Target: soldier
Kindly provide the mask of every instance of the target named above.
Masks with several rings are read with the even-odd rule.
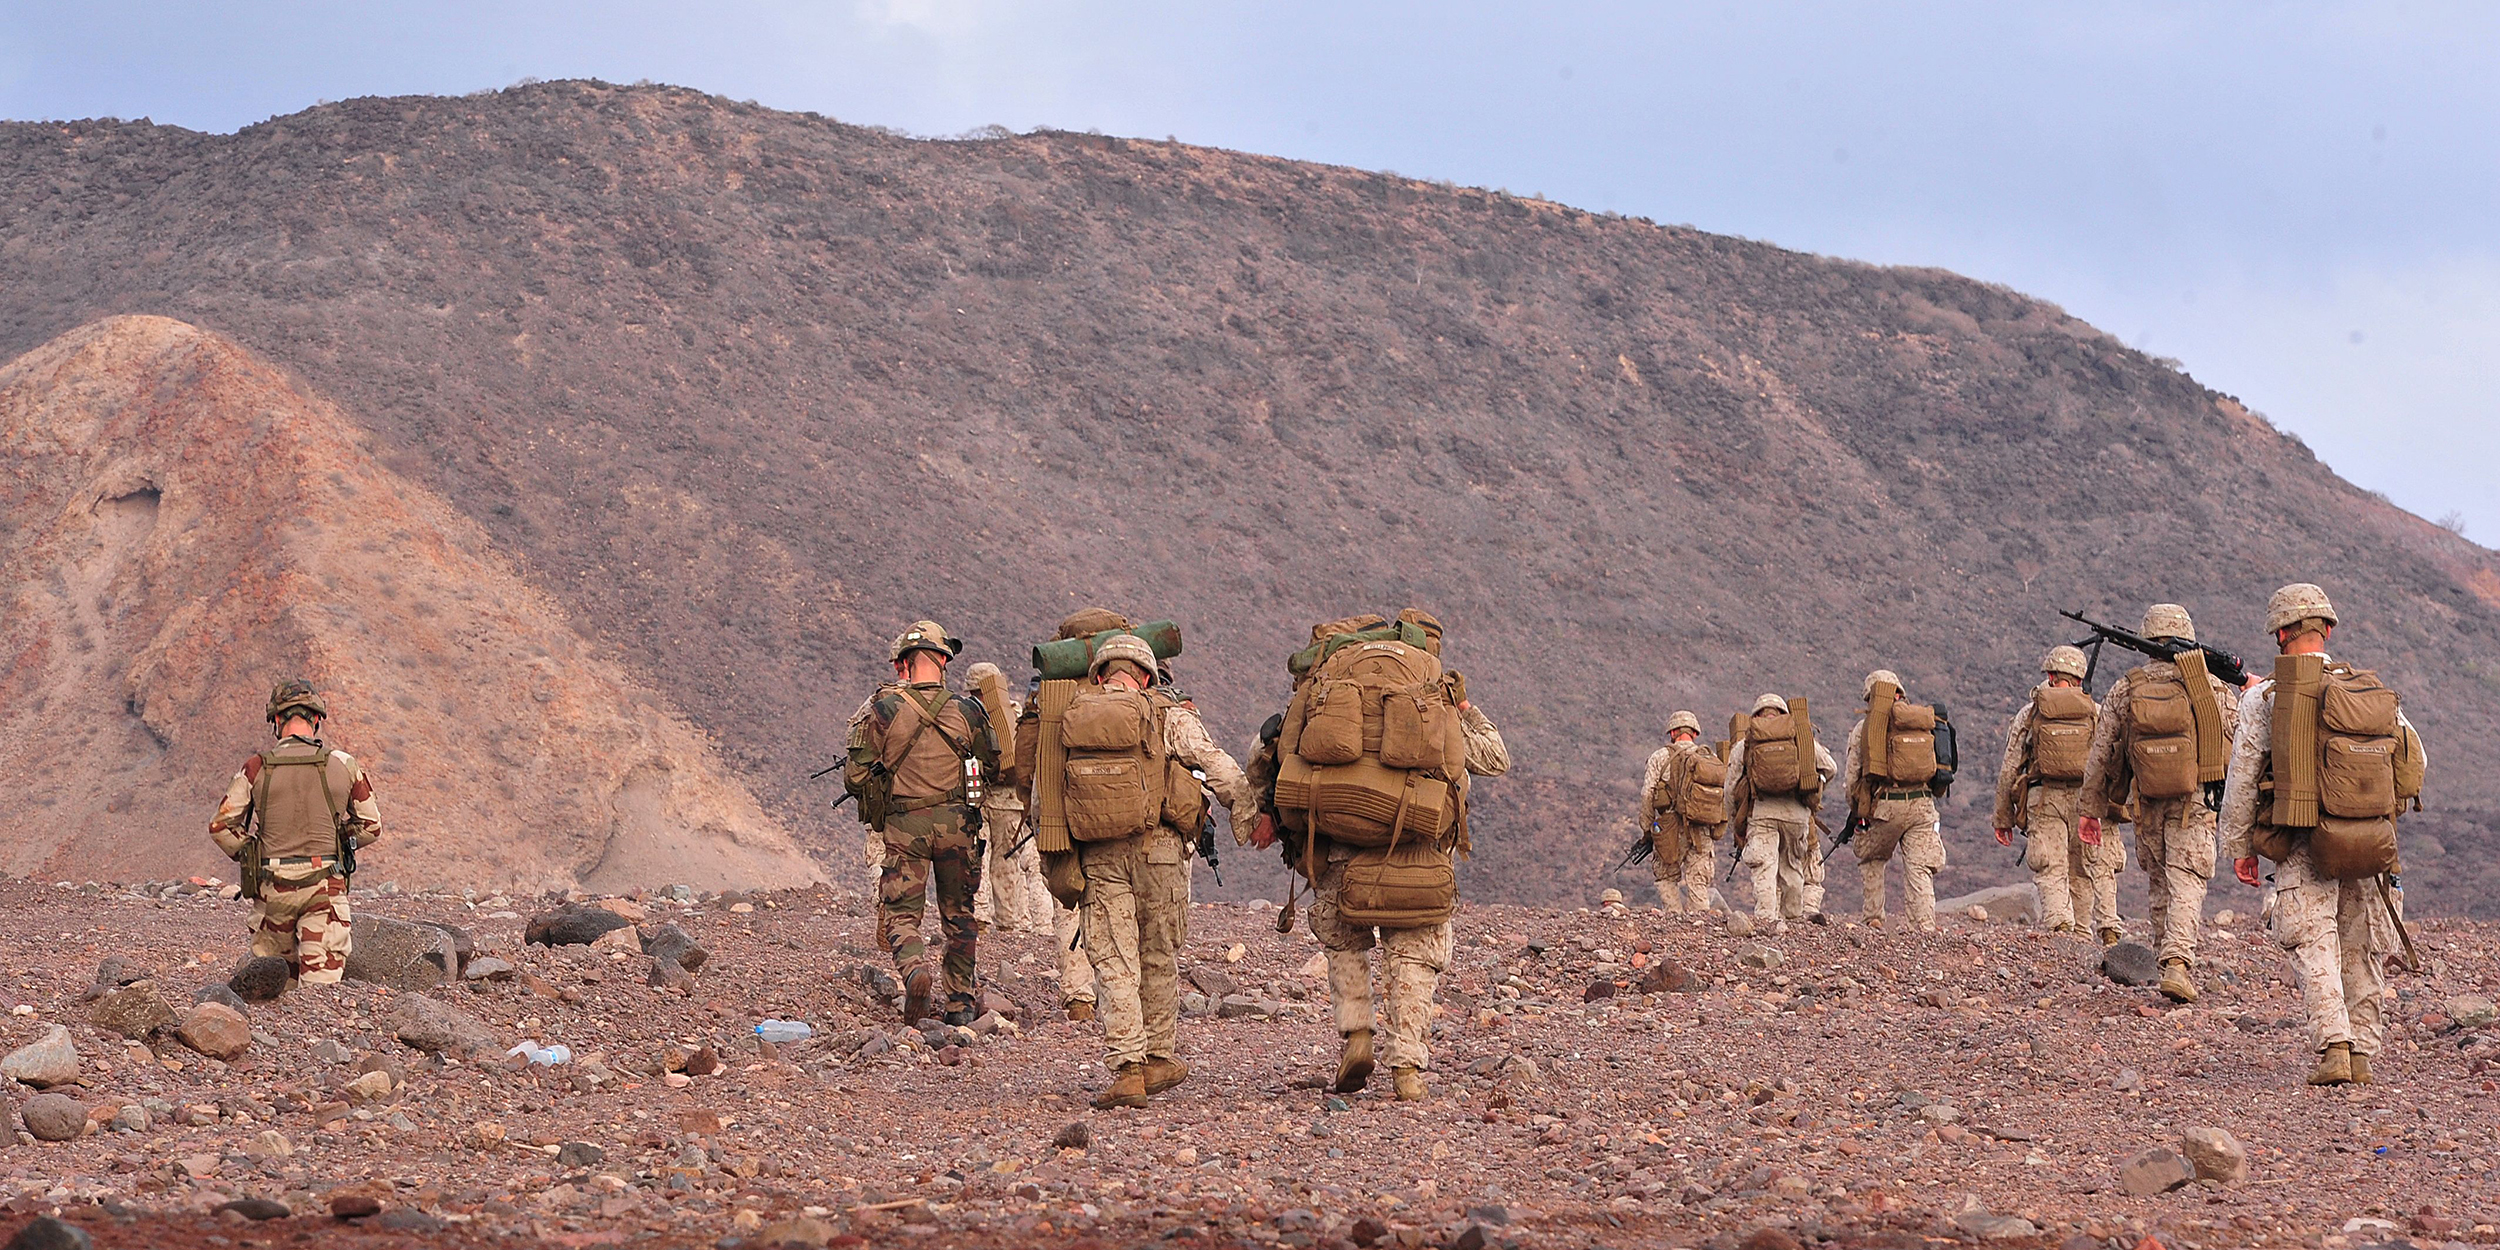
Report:
[[[1081,929],[1085,951],[1093,966],[1113,1082],[1092,1101],[1095,1108],[1137,1107],[1186,1079],[1190,1070],[1177,1056],[1177,952],[1186,939],[1188,892],[1186,857],[1196,844],[1202,794],[1186,770],[1200,771],[1230,810],[1240,841],[1256,820],[1256,799],[1238,763],[1214,744],[1193,708],[1154,689],[1158,661],[1148,643],[1132,634],[1117,634],[1099,643],[1088,670],[1095,690],[1124,694],[1157,723],[1160,751],[1141,745],[1133,751],[1149,768],[1159,763],[1166,772],[1142,834],[1077,842],[1068,855],[1081,873]],[[1070,865],[1062,861],[1047,869],[1052,881],[1067,880]],[[1071,706],[1070,725],[1079,717],[1083,702]],[[1188,781],[1185,795],[1174,778]]]
[[[1699,742],[1700,723],[1692,711],[1678,710],[1667,721],[1669,743],[1652,754],[1645,767],[1638,820],[1651,838],[1653,874],[1664,911],[1699,914],[1708,911],[1715,866],[1716,841],[1725,835],[1724,794],[1727,770],[1714,751]],[[1699,802],[1720,819],[1707,821],[1690,817]]]
[[[984,787],[980,803],[988,852],[984,873],[985,887],[976,898],[976,919],[984,925],[1005,931],[1040,932],[1050,920],[1054,904],[1041,877],[1039,856],[1025,830],[1025,808],[1014,787],[995,783]],[[982,660],[967,669],[968,686],[978,692],[986,681],[1002,676],[997,665]],[[1021,705],[1009,699],[1003,709],[1011,724],[1021,713]]]
[[[2034,874],[2045,922],[2053,932],[2073,933],[2087,916],[2105,947],[2121,939],[2116,902],[2116,874],[2123,866],[2123,846],[2097,832],[2085,838],[2077,822],[2081,778],[2099,710],[2083,685],[2088,663],[2080,648],[2063,645],[2052,648],[2041,663],[2044,678],[2011,721],[1997,784],[1994,829],[2000,845],[2011,846],[2014,829],[2027,831],[2026,864]]]
[[[2241,699],[2220,819],[2221,843],[2243,885],[2261,889],[2259,853],[2275,860],[2272,934],[2291,956],[2309,1027],[2309,1043],[2321,1059],[2307,1079],[2314,1086],[2372,1082],[2371,1059],[2380,1053],[2384,1030],[2381,926],[2396,908],[2381,874],[2394,866],[2394,812],[2418,791],[2427,756],[2395,697],[2375,677],[2329,659],[2325,648],[2339,617],[2321,587],[2302,582],[2277,589],[2268,604],[2267,622],[2282,656],[2318,656],[2305,699],[2295,690],[2290,712],[2276,677],[2255,681]],[[2358,829],[2367,834],[2384,820],[2382,858],[2341,865],[2345,847],[2320,840]],[[2334,812],[2346,790],[2382,795],[2384,818]],[[2286,742],[2317,753],[2304,771],[2274,753]],[[2321,714],[2319,686],[2343,693],[2335,724]],[[2304,819],[2286,809],[2304,800],[2311,809]],[[2297,714],[2311,719],[2296,728],[2277,721]],[[2320,779],[2345,785],[2320,794]]]
[[[1862,922],[1872,929],[1885,927],[1886,869],[1897,850],[1903,859],[1907,922],[1921,932],[1936,931],[1934,877],[1947,863],[1932,781],[1910,780],[1914,774],[1889,765],[1887,775],[1877,775],[1866,729],[1879,695],[1888,692],[1898,712],[1906,695],[1896,674],[1887,669],[1868,673],[1861,691],[1870,708],[1853,727],[1846,746],[1852,820],[1859,825],[1853,840],[1860,867],[1863,891]],[[1892,765],[1898,765],[1905,753],[1898,741],[1886,744]],[[1931,775],[1935,770],[1930,720],[1931,742],[1923,765]]]
[[[2193,977],[2202,910],[2215,860],[2215,806],[2239,707],[2238,691],[2202,670],[2202,655],[2184,653],[2203,678],[2192,683],[2177,663],[2157,659],[2138,666],[2117,680],[2102,703],[2082,781],[2080,836],[2104,838],[2103,824],[2134,802],[2137,862],[2148,875],[2148,904],[2162,971],[2160,992],[2177,1002],[2194,1002],[2198,996]],[[2161,603],[2147,608],[2139,633],[2149,639],[2195,640],[2193,621],[2183,606]]]
[[[298,679],[280,682],[268,697],[266,716],[278,741],[272,749],[249,757],[231,781],[209,829],[219,850],[242,865],[242,894],[253,900],[251,954],[288,959],[295,973],[289,983],[324,984],[340,982],[351,947],[351,915],[348,894],[355,851],[379,837],[379,818],[368,777],[350,754],[326,746],[320,736],[327,708],[308,682]]]
[[[1811,741],[1811,727],[1797,724],[1786,698],[1767,692],[1754,701],[1743,737],[1732,745],[1728,761],[1726,789],[1730,828],[1741,820],[1743,841],[1740,862],[1748,868],[1753,886],[1753,914],[1758,925],[1769,934],[1785,933],[1789,919],[1823,920],[1823,867],[1814,819],[1822,788],[1839,770],[1830,752],[1813,742],[1811,776],[1805,773],[1796,747],[1800,740]],[[1756,758],[1749,768],[1748,751]]]
[[[881,839],[884,852],[879,888],[879,937],[892,956],[905,987],[904,1019],[915,1023],[931,1013],[934,978],[920,929],[933,876],[944,934],[945,1021],[965,1025],[973,1019],[978,925],[973,912],[982,868],[980,797],[984,780],[998,777],[998,755],[988,716],[978,701],[959,697],[945,686],[945,668],[963,646],[935,622],[922,619],[896,638],[890,652],[896,678],[865,701],[851,722],[844,782],[858,798],[859,815]]]
[[[1307,921],[1326,958],[1332,1005],[1343,1045],[1333,1088],[1347,1094],[1363,1088],[1375,1066],[1374,1033],[1382,1012],[1376,1008],[1368,951],[1380,948],[1388,1039],[1383,1051],[1392,1071],[1394,1096],[1401,1101],[1421,1101],[1429,1095],[1422,1073],[1429,1068],[1433,997],[1453,951],[1450,920],[1420,925],[1357,924],[1344,916],[1347,871],[1360,849],[1328,837],[1295,837],[1296,851],[1316,850],[1320,861],[1307,873],[1314,890]],[[1444,673],[1444,686],[1458,715],[1466,775],[1490,777],[1506,773],[1511,761],[1500,733],[1488,716],[1464,697],[1464,682],[1454,673]],[[1437,661],[1443,646],[1443,627],[1436,618],[1413,608],[1400,611],[1398,625],[1416,627],[1424,641],[1424,650]],[[1262,794],[1272,798],[1276,743],[1263,742],[1254,774]],[[1264,848],[1278,841],[1273,809],[1261,814],[1252,844]]]

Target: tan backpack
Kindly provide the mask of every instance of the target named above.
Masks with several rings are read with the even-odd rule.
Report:
[[[1069,837],[1079,842],[1098,842],[1137,836],[1154,829],[1166,814],[1170,763],[1164,741],[1163,718],[1168,702],[1157,693],[1114,687],[1091,687],[1078,692],[1058,719],[1058,745],[1065,751],[1063,803]]]
[[[1439,660],[1421,648],[1396,639],[1373,639],[1338,647],[1315,667],[1297,689],[1280,730],[1275,804],[1284,827],[1356,846],[1382,846],[1416,837],[1437,844],[1456,828],[1463,800],[1466,746],[1456,709],[1449,701]]]
[[[2088,692],[2078,687],[2065,687],[2043,684],[2034,690],[2031,750],[2031,776],[2039,781],[2080,782],[2084,774],[2099,708]]]
[[[1791,712],[1767,710],[1753,715],[1745,728],[1745,785],[1753,795],[1810,798],[1821,789],[1811,722],[1803,699],[1790,700]]]
[[[2259,848],[2278,860],[2304,831],[2319,875],[2340,880],[2361,879],[2397,870],[2396,819],[2407,799],[2417,799],[2424,770],[2419,741],[2400,720],[2400,695],[2384,685],[2375,672],[2326,663],[2321,655],[2290,655],[2277,657],[2269,776],[2259,786],[2272,794],[2266,823],[2281,832]]]
[[[2195,719],[2189,704],[2189,689],[2176,680],[2148,680],[2137,685],[2130,696],[2129,709],[2134,730],[2127,751],[2136,794],[2146,800],[2182,799],[2198,791],[2198,769]]]
[[[1939,767],[1935,730],[1938,720],[1934,706],[1905,702],[1898,688],[1879,683],[1870,697],[1864,738],[1865,766],[1868,779],[1899,787],[1926,785],[1938,775]]]
[[[1678,752],[1669,772],[1679,774],[1675,788],[1675,810],[1688,824],[1713,827],[1726,819],[1725,790],[1728,770],[1725,762],[1706,749],[1699,748]]]

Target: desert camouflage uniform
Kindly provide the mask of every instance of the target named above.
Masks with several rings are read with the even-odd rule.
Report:
[[[985,714],[976,700],[956,696],[942,705],[932,729],[914,736],[911,728],[921,714],[919,701],[947,692],[943,683],[886,684],[864,702],[850,724],[849,755],[855,769],[883,758],[892,776],[892,810],[881,833],[882,862],[879,885],[879,937],[905,981],[924,968],[929,954],[920,930],[933,878],[944,936],[943,985],[949,1010],[969,1008],[977,986],[977,922],[973,913],[982,871],[978,808],[966,800],[963,759],[939,732],[940,728],[977,754],[985,776],[998,777],[998,762]]]
[[[1872,810],[1862,813],[1869,822],[1851,842],[1859,862],[1863,888],[1862,920],[1881,921],[1886,915],[1886,869],[1897,850],[1904,862],[1905,910],[1910,925],[1921,931],[1935,931],[1935,874],[1948,864],[1935,801],[1927,785],[1897,786],[1871,778],[1867,783],[1872,800]],[[1856,779],[1865,767],[1864,717],[1853,726],[1846,745],[1846,775]]]
[[[1747,868],[1753,888],[1753,914],[1758,921],[1795,920],[1819,914],[1823,911],[1825,871],[1813,811],[1796,795],[1755,795],[1744,831],[1740,862]],[[1746,742],[1738,740],[1730,751],[1726,792],[1731,820],[1743,787]],[[1837,774],[1837,765],[1828,750],[1817,741],[1814,765],[1820,784],[1826,784]]]
[[[1651,831],[1653,876],[1663,909],[1670,913],[1707,912],[1715,867],[1716,841],[1725,835],[1726,823],[1698,826],[1671,812],[1652,809],[1650,799],[1669,772],[1671,762],[1679,751],[1710,753],[1708,745],[1693,743],[1672,743],[1652,753],[1647,762],[1636,802],[1635,827]]]
[[[2163,800],[2134,799],[2137,863],[2148,876],[2148,906],[2161,960],[2195,964],[2204,904],[2216,861],[2216,816],[2198,794]],[[2114,823],[2134,795],[2127,753],[2133,735],[2132,698],[2134,691],[2148,682],[2184,683],[2178,668],[2165,660],[2142,664],[2119,679],[2103,699],[2080,792],[2081,814]],[[2223,740],[2233,742],[2241,704],[2239,693],[2218,678],[2208,676],[2220,715]],[[2104,830],[2104,843],[2115,841],[2111,832]]]
[[[318,779],[309,768],[281,767],[271,773],[268,802],[277,811],[258,813],[266,877],[251,911],[252,955],[290,959],[301,983],[320,984],[340,982],[351,947],[352,917],[345,878],[336,873],[336,831]],[[268,753],[252,755],[232,779],[209,828],[213,841],[230,858],[241,857],[255,816],[256,790],[268,755],[299,755],[320,749],[320,741],[289,735]],[[351,754],[333,749],[324,765],[332,796],[343,796],[344,816],[357,849],[379,837],[379,819],[369,779]]]
[[[2328,879],[2317,874],[2305,837],[2274,868],[2272,934],[2289,955],[2302,998],[2312,1051],[2322,1051],[2336,1043],[2347,1043],[2355,1055],[2376,1056],[2384,1038],[2382,958],[2398,941],[2373,881]],[[2252,857],[2259,802],[2259,781],[2267,774],[2272,734],[2272,678],[2254,684],[2237,704],[2237,724],[2219,825],[2222,854],[2231,861]]]
[[[2124,863],[2124,843],[2114,828],[2105,831],[2098,847],[2082,842],[2079,827],[2080,781],[2062,782],[2032,776],[2032,733],[2037,704],[2026,700],[2008,726],[2006,750],[1997,780],[1993,828],[2025,830],[2027,837],[2024,859],[2040,895],[2043,926],[2076,925],[2086,916],[2096,931],[2120,929],[2116,878]],[[2024,817],[2016,821],[2018,806]]]
[[[1137,837],[1076,844],[1086,879],[1079,925],[1091,965],[1111,1067],[1175,1058],[1178,1005],[1177,952],[1186,940],[1189,887],[1185,860],[1193,850],[1198,830],[1178,831],[1161,824]],[[1245,838],[1257,817],[1257,799],[1240,765],[1212,741],[1194,708],[1183,702],[1164,712],[1164,743],[1171,758],[1201,773],[1230,812],[1239,838]]]
[[[976,918],[986,927],[1005,931],[1040,932],[1050,921],[1053,902],[1042,879],[1038,849],[1025,836],[1026,808],[1014,789],[1002,779],[993,779],[985,788],[981,803],[988,849],[985,877],[987,886],[976,898]],[[1019,710],[1010,703],[1011,716]]]
[[[1429,1034],[1438,979],[1446,969],[1452,952],[1451,922],[1416,927],[1361,926],[1345,921],[1340,913],[1344,874],[1357,849],[1321,838],[1325,856],[1308,913],[1308,927],[1324,948],[1336,1025],[1341,1035],[1375,1029],[1377,1017],[1368,951],[1376,945],[1381,949],[1387,1025],[1383,1057],[1390,1068],[1430,1069]],[[1471,705],[1460,712],[1468,773],[1478,776],[1498,776],[1508,771],[1511,761],[1498,730],[1486,714]]]

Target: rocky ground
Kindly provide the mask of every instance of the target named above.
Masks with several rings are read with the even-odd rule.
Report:
[[[1143,1111],[1091,1112],[1085,1098],[1105,1080],[1096,1029],[1060,1020],[1047,936],[992,933],[983,945],[995,1012],[965,1034],[926,1036],[895,1021],[860,904],[824,891],[616,902],[649,935],[673,923],[709,956],[671,959],[659,977],[632,927],[590,945],[524,946],[524,924],[552,901],[393,895],[358,898],[359,915],[455,924],[473,938],[467,978],[422,990],[355,981],[246,1005],[248,1033],[193,998],[234,969],[244,907],[217,892],[0,881],[7,968],[4,1070],[48,1081],[72,1108],[11,1082],[15,1144],[0,1150],[1,1232],[55,1211],[105,1245],[867,1244],[1688,1245],[1784,1250],[1816,1242],[1903,1247],[1978,1241],[2079,1250],[2256,1245],[2317,1247],[2500,1241],[2490,1017],[2495,932],[2472,922],[2419,923],[2428,973],[2395,979],[2394,1032],[2374,1086],[2313,1090],[2284,963],[2258,924],[2236,917],[2213,930],[2202,1002],[2181,1008],[2108,979],[2082,943],[1956,914],[1936,936],[1812,926],[1765,938],[1647,910],[1471,908],[1461,917],[1428,1103],[1323,1093],[1335,1043],[1308,934],[1277,935],[1272,904],[1199,906],[1183,968],[1197,990],[1182,1035],[1193,1078]],[[763,1017],[806,1019],[815,1037],[775,1048],[754,1036]],[[566,1063],[537,1067],[501,1052],[525,1039],[570,1048]],[[412,987],[432,976],[405,960],[370,972]],[[2246,1177],[2181,1181],[2198,1166],[2228,1175],[2235,1141]]]

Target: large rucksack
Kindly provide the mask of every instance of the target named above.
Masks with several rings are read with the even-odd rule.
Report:
[[[2084,774],[2099,709],[2088,692],[2079,687],[2066,687],[2044,684],[2035,689],[2031,740],[2032,778],[2055,782],[2079,782]]]
[[[2188,687],[2180,681],[2163,679],[2143,681],[2132,690],[2128,704],[2133,733],[2128,744],[2128,757],[2136,794],[2145,800],[2181,799],[2197,792],[2198,766],[2195,726]]]
[[[1878,684],[1870,699],[1863,745],[1867,778],[1895,787],[1925,786],[1937,777],[1940,766],[1937,737],[1938,714],[1934,706],[1906,702],[1896,687]]]
[[[1063,802],[1069,837],[1079,842],[1107,841],[1141,835],[1155,828],[1165,815],[1170,760],[1164,741],[1163,718],[1167,704],[1161,694],[1115,687],[1090,687],[1077,693],[1059,719],[1058,738],[1065,753]]]
[[[1319,653],[1287,709],[1278,740],[1277,811],[1285,828],[1361,847],[1415,839],[1438,844],[1456,829],[1463,800],[1466,746],[1456,709],[1449,701],[1440,662],[1419,645],[1396,638],[1340,635],[1314,646]]]
[[[1725,762],[1706,749],[1693,749],[1678,753],[1668,771],[1676,778],[1673,787],[1674,809],[1689,825],[1715,826],[1726,819],[1725,790],[1728,769]]]
[[[1822,789],[1810,718],[1803,713],[1766,710],[1754,714],[1745,726],[1745,786],[1756,796],[1797,797],[1808,801]],[[1803,705],[1802,699],[1790,701],[1792,709]]]
[[[2306,833],[2318,874],[2338,880],[2359,879],[2397,870],[2396,819],[2407,799],[2417,800],[2424,770],[2420,742],[2400,719],[2400,697],[2373,672],[2328,663],[2319,655],[2290,655],[2277,658],[2269,776],[2259,784],[2272,798],[2264,819],[2275,837],[2261,840],[2260,850],[2279,860],[2298,837]]]

